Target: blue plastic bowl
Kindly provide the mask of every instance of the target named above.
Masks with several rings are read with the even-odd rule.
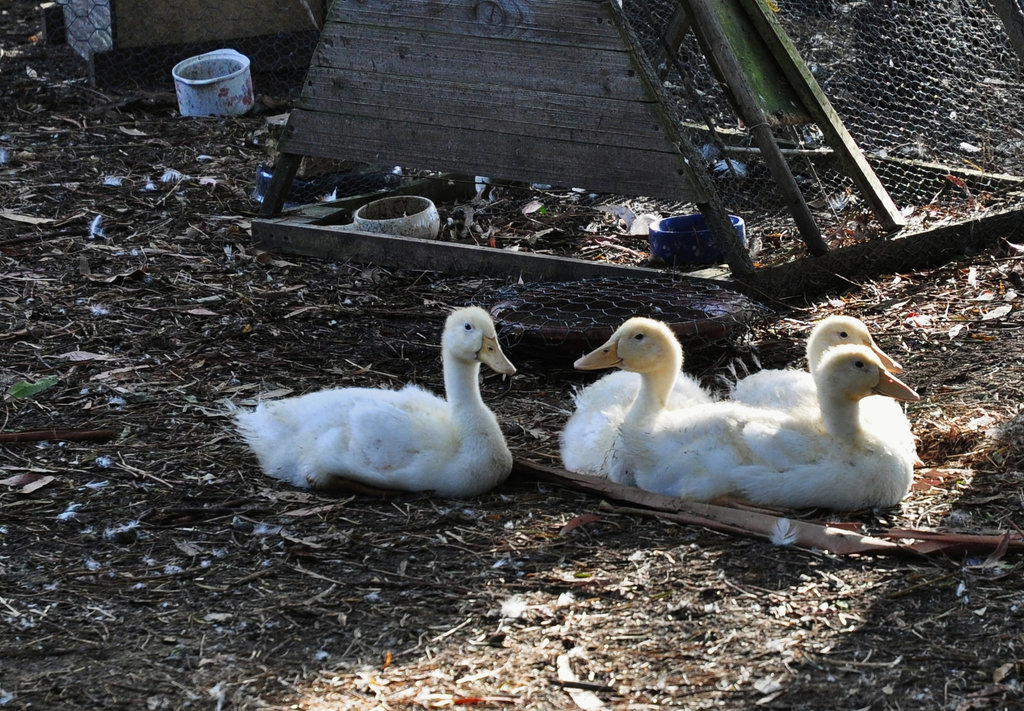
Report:
[[[649,229],[649,241],[652,252],[671,266],[705,264],[718,264],[724,261],[723,255],[714,243],[713,237],[702,214],[693,214],[667,217],[653,222]],[[743,245],[747,244],[744,219],[730,214],[730,219],[738,234]]]

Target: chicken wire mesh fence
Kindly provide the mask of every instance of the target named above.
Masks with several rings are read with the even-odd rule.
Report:
[[[906,232],[917,232],[998,210],[1024,207],[1024,72],[999,15],[988,0],[940,0],[929,2],[878,0],[779,0],[775,15],[906,221]],[[678,37],[678,45],[665,30],[679,23],[679,4],[671,0],[625,0],[624,8],[647,56],[658,71],[693,144],[698,147],[726,208],[746,219],[754,240],[797,256],[804,251],[784,201],[747,127],[737,120],[693,33]],[[875,237],[883,231],[856,186],[824,142],[821,128],[813,123],[773,127],[773,134],[828,245],[834,247]]]
[[[913,232],[1024,203],[1024,81],[1022,67],[991,0],[783,0],[775,14]],[[171,87],[171,67],[182,58],[228,46],[250,56],[255,91],[294,96],[300,87],[326,16],[328,0],[224,0],[215,4],[188,0],[60,0],[56,6],[65,41],[88,62],[91,79],[101,86]],[[726,209],[746,219],[751,245],[767,248],[761,261],[779,261],[805,253],[797,228],[748,128],[739,121],[691,31],[672,38],[682,5],[675,0],[623,0],[623,10],[650,64],[654,65],[692,144],[698,146]],[[776,125],[772,130],[804,198],[830,247],[867,239],[884,232],[853,181],[824,142],[817,124]],[[664,213],[692,211],[691,204],[655,204]]]
[[[326,0],[224,0],[214,3],[190,0],[56,0],[44,14],[49,42],[66,42],[87,64],[91,82],[103,88],[139,87],[150,89],[171,88],[171,70],[178,61],[209,51],[229,47],[247,55],[251,60],[254,80],[265,91],[275,94],[293,94],[300,84],[315,47],[326,9]]]

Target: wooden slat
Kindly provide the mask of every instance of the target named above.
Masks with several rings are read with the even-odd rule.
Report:
[[[377,119],[383,116],[394,122],[409,122],[445,129],[480,127],[495,132],[633,147],[643,147],[666,142],[665,130],[648,109],[649,101],[625,101],[615,97],[593,97],[508,86],[486,86],[433,81],[417,77],[402,77],[399,82],[392,76],[367,73],[340,74],[318,67],[310,70],[308,87],[296,107],[310,111]]]
[[[709,5],[718,19],[754,96],[758,101],[766,118],[774,126],[810,123],[811,118],[768,47],[751,24],[750,20],[737,0],[717,0]],[[709,57],[715,54],[705,52]]]
[[[573,141],[525,136],[515,133],[496,133],[487,127],[437,130],[425,125],[367,119],[295,110],[280,143],[288,152],[303,155],[356,160],[376,164],[393,164],[414,168],[448,171],[582,188],[593,191],[643,195],[681,201],[695,198],[696,192],[681,169],[681,158],[673,146],[666,144],[660,150],[627,148]]]
[[[611,97],[623,100],[644,100],[627,52],[621,46],[615,50],[607,50],[539,44],[516,40],[480,37],[452,38],[431,33],[396,30],[390,27],[353,27],[328,24],[323,30],[321,42],[313,58],[313,66],[334,70],[340,80],[365,73],[389,76],[400,82],[402,77],[419,77],[437,84],[506,87],[518,85],[533,91]],[[405,98],[410,104],[420,101],[423,97],[411,93]]]
[[[258,246],[274,251],[330,259],[358,262],[412,270],[439,271],[453,275],[496,276],[530,280],[568,280],[587,277],[612,276],[647,278],[667,278],[664,270],[620,266],[608,263],[497,249],[348,230],[340,227],[311,224],[302,218],[284,217],[252,221],[253,236]]]
[[[607,15],[600,0],[474,0],[398,0],[390,2],[368,2],[357,0],[336,0],[332,5],[327,21],[355,25],[359,24],[414,30],[427,29],[440,35],[449,35],[448,42],[455,42],[474,37],[506,37],[526,41],[594,48],[614,49],[618,47],[617,37],[607,31]]]

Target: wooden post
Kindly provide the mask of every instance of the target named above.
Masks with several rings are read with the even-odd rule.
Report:
[[[686,2],[692,22],[692,27],[709,60],[714,62],[748,129],[761,151],[762,156],[796,224],[802,238],[811,254],[820,255],[827,253],[828,248],[795,180],[776,142],[763,109],[751,90],[739,61],[717,16],[706,0],[681,0]]]
[[[645,88],[657,101],[652,108],[658,115],[659,121],[680,153],[682,162],[679,171],[685,172],[704,196],[695,200],[711,232],[715,244],[722,253],[734,277],[743,278],[753,275],[754,267],[748,250],[741,242],[732,223],[727,210],[719,198],[699,153],[686,136],[677,113],[667,111],[666,107],[674,105],[641,47],[640,41],[628,20],[624,16],[618,3],[612,0],[608,5],[628,46],[632,49],[631,55],[637,68],[637,73]]]
[[[1001,19],[1010,41],[1020,61],[1024,66],[1024,3],[1020,0],[991,0],[994,8]]]
[[[272,177],[260,207],[259,217],[271,217],[279,214],[287,200],[287,196],[301,163],[301,156],[287,153],[280,153],[275,162]]]

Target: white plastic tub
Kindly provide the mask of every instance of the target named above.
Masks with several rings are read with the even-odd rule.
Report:
[[[220,49],[185,59],[174,66],[172,71],[180,114],[184,116],[228,116],[244,114],[253,107],[253,90],[250,72],[250,61],[248,57],[232,49]]]

